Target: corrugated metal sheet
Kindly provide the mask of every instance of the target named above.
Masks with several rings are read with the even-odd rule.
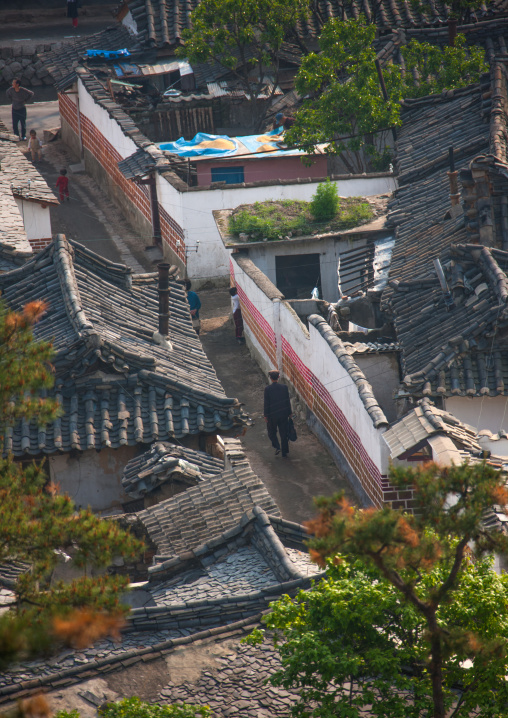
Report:
[[[228,81],[215,82],[207,83],[207,89],[209,94],[214,97],[230,97],[243,98],[248,97],[242,88],[234,87],[230,87]],[[266,99],[270,97],[274,86],[272,80],[266,80],[263,89],[258,95],[258,99]],[[276,87],[273,97],[283,94],[280,88]]]

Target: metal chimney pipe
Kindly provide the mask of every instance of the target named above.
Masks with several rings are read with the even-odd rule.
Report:
[[[165,337],[169,336],[169,319],[170,315],[169,308],[169,298],[170,294],[169,279],[169,272],[171,265],[168,263],[160,263],[158,266],[158,285],[159,307],[159,333]]]
[[[452,207],[460,205],[460,194],[458,188],[458,173],[455,168],[454,151],[453,146],[448,149],[449,157],[449,164],[450,170],[446,173],[448,174],[450,189],[450,202]]]

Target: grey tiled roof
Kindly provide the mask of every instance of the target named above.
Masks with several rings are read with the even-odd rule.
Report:
[[[352,343],[344,341],[344,347],[347,353],[351,355],[360,354],[371,354],[378,353],[395,352],[400,350],[400,346],[398,342],[389,341],[371,342],[361,342],[359,341]]]
[[[143,149],[139,149],[128,157],[118,163],[119,171],[128,179],[132,179],[140,177],[147,174],[147,172],[152,171],[156,169],[156,162],[152,156]]]
[[[428,5],[413,5],[403,0],[351,0],[344,2],[337,0],[317,0],[311,4],[311,9],[308,19],[299,23],[297,29],[297,34],[302,41],[316,38],[320,35],[324,24],[331,18],[336,17],[344,19],[356,18],[362,13],[382,30],[390,30],[395,27],[400,26],[409,28],[445,25],[449,17],[449,7],[440,0]],[[143,41],[148,46],[160,48],[174,46],[180,44],[183,30],[191,26],[190,16],[200,0],[127,0],[127,4],[135,20]],[[494,17],[507,11],[508,5],[505,0],[499,2],[490,2],[483,5],[471,14],[471,22]]]
[[[174,497],[138,513],[137,517],[143,522],[151,539],[156,545],[161,556],[170,557],[191,550],[237,525],[243,515],[257,505],[270,515],[280,516],[279,510],[260,479],[252,471],[248,462],[244,459],[240,459],[229,469],[210,477]]]
[[[64,43],[58,48],[46,53],[40,54],[39,58],[55,82],[59,83],[63,81],[61,89],[66,89],[65,81],[78,64],[88,49],[115,50],[126,48],[133,52],[139,49],[138,41],[124,25],[116,24],[95,34],[75,39],[69,43]]]
[[[462,423],[448,412],[440,410],[428,399],[424,397],[415,408],[391,426],[383,435],[390,449],[391,458],[398,458],[407,451],[415,447],[421,442],[436,434],[443,434],[452,439],[457,447],[468,452],[479,453],[483,450],[476,436],[476,430],[468,425]]]
[[[122,486],[127,493],[135,498],[139,498],[160,486],[164,482],[175,479],[184,484],[192,485],[202,480],[207,476],[219,474],[224,470],[224,461],[211,456],[204,452],[168,443],[157,442],[146,452],[140,456],[131,459],[125,467],[122,479]]]
[[[50,204],[58,204],[58,200],[46,182],[33,163],[29,161],[19,148],[18,143],[4,137],[0,131],[0,164],[1,168],[0,177],[10,185],[12,194],[17,197],[27,200]]]
[[[414,395],[476,395],[508,393],[508,358],[502,340],[493,342],[490,333],[496,323],[499,328],[504,321],[504,300],[499,296],[495,274],[506,270],[505,252],[494,248],[480,253],[468,242],[479,241],[482,228],[489,227],[496,243],[506,249],[502,202],[508,186],[508,166],[506,162],[506,73],[500,62],[495,64],[479,85],[404,103],[403,120],[397,143],[397,165],[399,172],[399,188],[389,206],[387,225],[395,228],[396,240],[392,255],[388,286],[383,295],[383,307],[391,311],[401,351],[401,360],[406,388]],[[451,212],[448,155],[448,148],[453,146],[456,169],[462,181],[465,211]],[[456,306],[449,312],[433,264],[433,258],[440,258]],[[482,195],[486,172],[491,190],[488,200]]]
[[[5,301],[14,310],[33,299],[43,299],[49,302],[49,310],[35,329],[35,337],[54,341],[55,386],[52,392],[63,407],[63,416],[41,430],[34,424],[21,424],[6,432],[5,448],[17,455],[104,448],[145,443],[193,434],[226,430],[243,423],[243,413],[237,400],[227,398],[192,326],[186,296],[180,284],[172,280],[170,303],[170,330],[171,350],[154,342],[154,332],[158,332],[158,304],[155,275],[133,275],[127,267],[109,261],[60,235],[50,246],[21,268],[0,276],[0,288]]]
[[[11,190],[10,182],[0,171],[0,271],[8,271],[22,263],[28,257],[32,255],[33,251],[26,234],[23,219]]]
[[[342,366],[349,374],[356,386],[359,395],[375,427],[388,425],[389,423],[383,411],[379,405],[375,397],[371,386],[367,379],[353,358],[348,352],[344,344],[325,320],[320,315],[309,315],[308,322],[314,326],[327,342]]]
[[[446,255],[450,261],[445,264],[445,276],[454,295],[454,307],[447,312],[437,278],[420,281],[401,282],[393,296],[392,303],[397,313],[396,323],[399,340],[404,348],[403,361],[405,372],[404,384],[412,392],[421,391],[425,394],[458,395],[466,396],[508,394],[508,353],[504,337],[508,321],[508,308],[506,302],[508,298],[508,252],[475,244],[452,246]]]

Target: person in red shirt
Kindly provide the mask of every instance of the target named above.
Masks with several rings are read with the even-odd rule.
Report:
[[[69,202],[69,194],[68,185],[67,170],[64,168],[62,168],[56,182],[56,186],[59,191],[60,201],[63,202],[65,196],[67,199]]]

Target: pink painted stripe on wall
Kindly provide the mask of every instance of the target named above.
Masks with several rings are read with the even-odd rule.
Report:
[[[282,340],[282,350],[288,358],[299,370],[302,377],[311,387],[314,392],[322,399],[342,428],[363,462],[367,471],[377,483],[381,484],[381,475],[379,470],[368,454],[359,436],[348,422],[346,417],[331,395],[326,388],[318,378],[301,360],[285,337],[283,335]]]

